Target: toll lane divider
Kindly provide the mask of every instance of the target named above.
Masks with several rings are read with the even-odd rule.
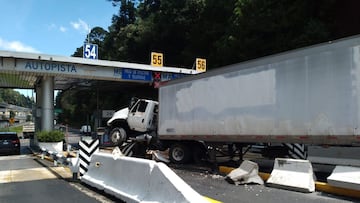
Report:
[[[358,190],[351,189],[334,186],[324,182],[315,181],[315,190],[332,194],[343,196],[355,198],[360,198],[360,191]],[[227,174],[234,170],[235,168],[224,166],[220,166],[219,169],[220,172],[226,174]],[[268,173],[259,172],[259,176],[265,181],[269,180],[270,174]]]
[[[280,158],[276,158],[274,162],[274,166],[270,176],[268,180],[267,179],[267,184],[270,186],[291,190],[303,192],[315,192],[315,178],[312,166],[309,160],[304,160],[296,159]]]
[[[315,183],[313,170],[310,162],[306,160],[290,159],[286,159],[276,158],[274,164],[274,168],[270,176],[267,181],[267,184],[270,186],[292,190],[304,192],[311,192],[315,191]],[[233,170],[226,176],[226,180],[237,185],[240,184],[251,183],[264,184],[263,180],[259,177],[258,172],[258,167],[257,163],[246,160],[245,159],[237,169]]]
[[[194,190],[179,177],[169,168],[165,164],[156,162],[152,160],[141,159],[137,158],[121,156],[121,157],[106,153],[98,152],[94,154],[88,167],[88,171],[81,177],[81,181],[89,185],[105,191],[106,193],[111,194],[126,202],[209,202]]]
[[[346,166],[336,166],[331,175],[327,178],[327,182],[331,185],[344,188],[353,189],[360,191],[360,168],[356,167]]]
[[[87,170],[87,168],[91,160],[92,154],[98,151],[99,151],[99,141],[98,139],[94,139],[88,138],[89,139],[84,139],[79,141],[79,147],[80,145],[79,154],[79,171],[81,177]]]
[[[49,161],[53,161],[54,165],[54,166],[58,166],[58,163],[68,167],[71,171],[73,176],[73,180],[77,180],[79,171],[79,156],[78,152],[75,158],[69,158],[65,155],[61,153],[49,150],[43,147],[40,148],[41,152],[41,159],[45,159],[45,156]]]
[[[41,152],[41,158],[44,159],[46,155],[47,156],[52,160],[53,160],[54,166],[57,166],[58,164],[59,163],[64,165],[68,165],[68,161],[67,157],[66,157],[62,154],[55,151],[52,151],[42,147],[40,148]]]

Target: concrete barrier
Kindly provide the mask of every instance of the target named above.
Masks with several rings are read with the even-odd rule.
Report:
[[[359,190],[359,194],[360,192],[360,169],[359,167],[341,166],[336,166],[332,173],[327,179],[327,181],[330,185],[342,188],[352,189],[355,190]]]
[[[163,163],[158,163],[154,161],[130,157],[124,157],[114,156],[108,153],[98,152],[93,155],[87,172],[82,176],[81,181],[115,196],[126,202],[207,202],[204,197],[203,197],[195,191]]]
[[[70,169],[73,175],[73,180],[77,180],[78,179],[79,167],[80,163],[79,154],[78,152],[76,155],[76,157],[71,158],[67,158],[68,166]]]
[[[263,185],[265,183],[264,182],[258,174],[258,172],[259,168],[257,163],[251,161],[245,160],[244,160],[239,167],[239,168],[233,170],[227,175],[225,179],[229,182],[235,184],[235,185],[251,183],[255,183]]]
[[[312,167],[311,163],[307,160],[290,159],[280,158],[276,158],[274,163],[274,167],[268,180],[267,179],[267,184],[270,186],[276,187],[284,189],[293,190],[303,192],[315,192],[315,178]]]
[[[314,146],[310,145],[309,147],[308,145],[308,158],[306,158],[312,162],[310,163],[317,164],[327,164],[334,165],[353,166],[360,167],[360,160],[358,157],[360,153],[360,147],[335,146],[329,146],[325,147],[321,146]]]

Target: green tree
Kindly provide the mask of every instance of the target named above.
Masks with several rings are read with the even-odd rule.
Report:
[[[34,101],[32,98],[26,97],[18,92],[14,90],[10,89],[0,89],[0,102],[4,102],[9,104],[13,104],[14,105],[28,108],[32,108]]]
[[[258,57],[280,52],[321,42],[327,41],[333,38],[331,34],[333,25],[332,12],[334,1],[310,1],[296,0],[292,1],[282,0],[275,1],[259,0],[254,1],[246,0],[237,0],[233,12],[231,19],[233,23],[228,31],[217,43],[217,48],[216,52],[220,53],[224,53],[218,64],[229,64]]]
[[[89,43],[98,45],[99,60],[100,59],[106,59],[106,58],[108,51],[105,49],[104,42],[105,39],[108,34],[108,32],[102,28],[100,27],[94,27],[90,32],[87,38],[88,39],[85,39],[84,43]],[[83,57],[83,46],[79,47],[79,49],[78,47],[72,56],[75,57]]]
[[[230,0],[226,1],[204,0],[184,0],[180,1],[166,0],[107,0],[119,8],[119,12],[113,16],[111,24],[106,31],[101,28],[93,29],[90,34],[90,41],[99,45],[100,59],[150,64],[150,51],[156,51],[164,53],[164,65],[191,68],[196,57],[207,58],[207,69],[212,69],[239,62],[281,52],[360,33],[360,26],[353,26],[360,21],[360,13],[356,10],[360,5],[360,1],[320,0],[316,1],[310,0]],[[77,119],[89,113],[86,109],[95,109],[96,104],[93,87],[92,90],[76,90],[66,91],[60,95],[67,99],[61,99],[65,114],[71,115],[78,114],[71,119]],[[115,94],[101,92],[100,108],[114,109],[124,104],[131,95],[132,89],[121,93],[121,97]],[[82,46],[73,55],[82,56]]]

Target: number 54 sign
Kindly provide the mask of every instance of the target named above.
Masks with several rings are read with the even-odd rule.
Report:
[[[83,53],[83,58],[92,59],[98,59],[98,46],[95,44],[84,44]]]

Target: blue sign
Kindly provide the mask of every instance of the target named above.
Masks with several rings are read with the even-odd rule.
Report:
[[[184,77],[184,75],[179,73],[167,73],[163,72],[161,75],[161,81],[165,81],[177,79]]]
[[[142,70],[128,69],[121,69],[122,76],[121,74],[122,79],[129,80],[135,80],[146,81],[150,81],[152,80],[152,76],[151,71]],[[114,75],[116,75],[120,72],[119,71],[115,69],[114,71]]]
[[[84,43],[83,50],[83,58],[90,59],[98,59],[98,46],[95,44],[90,44],[86,43],[85,45]]]

